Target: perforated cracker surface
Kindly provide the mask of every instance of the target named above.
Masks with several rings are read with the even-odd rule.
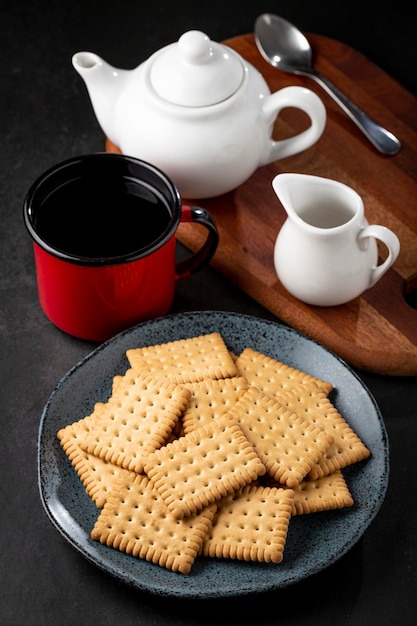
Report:
[[[341,470],[339,470],[335,472],[314,481],[302,481],[294,491],[294,496],[293,515],[298,514],[298,515],[353,506],[354,501]]]
[[[146,476],[137,476],[133,482],[124,480],[108,499],[91,532],[92,538],[119,550],[177,572],[188,574],[200,549],[211,523],[217,506],[211,505],[196,515],[180,520],[174,519]]]
[[[323,429],[333,437],[333,442],[309,472],[308,479],[313,480],[334,472],[353,463],[366,459],[370,456],[370,451],[328,398],[324,392],[319,389],[313,384],[296,387],[281,394],[279,401],[305,419]]]
[[[197,337],[188,338],[152,346],[130,349],[126,351],[126,355],[132,368],[143,370],[176,383],[194,382],[209,378],[216,379],[236,376],[237,371],[235,363],[220,333],[215,332]]]
[[[164,382],[151,376],[139,373],[130,368],[119,382],[113,394],[93,423],[80,444],[83,450],[126,469],[139,473],[143,473],[143,456],[155,450],[165,443],[182,413],[190,397],[190,391],[182,386]]]
[[[108,496],[113,490],[115,485],[120,478],[125,474],[127,479],[134,480],[136,474],[106,461],[84,451],[80,446],[80,442],[83,438],[83,432],[87,432],[83,419],[78,423],[72,424],[59,431],[58,437],[62,446],[84,487],[86,492],[98,508],[102,508]]]
[[[295,383],[302,384],[314,382],[328,395],[333,387],[331,383],[322,380],[310,374],[299,370],[248,347],[240,354],[236,360],[238,371],[241,375],[245,376],[249,383],[257,387],[264,392],[273,396],[278,394],[280,390],[291,388]]]
[[[227,414],[237,422],[272,477],[281,483],[290,487],[296,487],[328,448],[333,440],[324,430],[304,419],[272,397],[254,387],[250,387],[230,410]]]
[[[292,512],[293,500],[293,490],[249,485],[240,491],[225,498],[219,503],[212,525],[202,547],[202,553],[205,556],[253,561],[281,563],[288,533],[288,527]]]
[[[209,424],[213,419],[217,419],[226,413],[239,399],[248,388],[248,383],[244,377],[235,377],[213,380],[212,378],[184,385],[191,391],[191,397],[182,417],[184,432],[186,434],[205,424]]]
[[[236,423],[227,417],[222,417],[209,425],[200,427],[194,431],[150,454],[144,461],[144,469],[174,517],[178,519],[190,515],[256,479],[267,470]]]

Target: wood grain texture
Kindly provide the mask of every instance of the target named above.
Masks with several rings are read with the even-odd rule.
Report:
[[[272,92],[289,85],[301,85],[315,91],[325,104],[328,118],[325,131],[319,141],[305,152],[260,168],[243,184],[232,192],[216,198],[201,200],[183,199],[208,209],[214,215],[220,234],[220,243],[211,265],[287,324],[324,344],[353,366],[368,371],[391,376],[417,376],[417,310],[408,305],[404,298],[404,292],[417,288],[417,99],[361,54],[338,41],[315,35],[307,35],[313,47],[315,67],[368,114],[399,137],[404,147],[395,157],[386,157],[378,153],[349,118],[312,79],[287,75],[270,66],[259,54],[252,33],[225,41],[263,74]],[[304,304],[289,294],[278,280],[273,264],[273,250],[277,234],[287,216],[271,187],[272,179],[280,172],[298,172],[333,178],[353,187],[362,197],[368,222],[383,224],[395,231],[401,241],[401,252],[395,264],[379,282],[360,297],[344,305],[333,307],[317,307]],[[281,138],[300,131],[306,124],[306,120],[300,112],[288,108],[275,124],[274,136]],[[177,238],[191,250],[198,249],[206,234],[194,225],[181,224]],[[386,256],[383,246],[380,250],[381,259]],[[107,142],[107,150],[116,149]]]

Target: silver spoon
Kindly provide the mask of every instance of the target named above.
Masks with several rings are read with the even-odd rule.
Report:
[[[305,36],[292,24],[279,16],[265,13],[256,18],[254,33],[257,47],[265,59],[274,66],[287,73],[311,77],[319,83],[347,114],[365,135],[378,151],[387,155],[396,155],[401,148],[401,143],[393,134],[376,123],[346,97],[326,78],[313,69],[312,62],[312,51],[309,43]]]

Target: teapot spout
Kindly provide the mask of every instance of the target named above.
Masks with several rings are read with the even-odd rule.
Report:
[[[85,82],[96,117],[103,131],[110,140],[117,145],[118,141],[114,126],[114,111],[116,102],[119,96],[123,91],[126,79],[129,71],[115,68],[106,62],[96,54],[91,52],[84,51],[73,54],[72,61],[73,66]]]

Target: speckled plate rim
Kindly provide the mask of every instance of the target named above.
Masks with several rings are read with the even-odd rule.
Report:
[[[387,491],[389,474],[389,444],[381,413],[372,395],[361,380],[345,362],[322,345],[298,332],[279,323],[242,314],[219,311],[200,311],[171,315],[143,323],[119,334],[97,348],[78,363],[62,378],[49,398],[41,417],[38,441],[38,479],[41,501],[50,520],[67,541],[91,562],[117,579],[138,589],[162,596],[185,598],[216,598],[264,592],[291,585],[328,567],[349,551],[361,537],[379,511]],[[296,516],[291,520],[282,564],[249,563],[198,557],[189,575],[185,576],[128,555],[92,540],[89,534],[99,512],[85,492],[78,477],[63,451],[56,436],[58,429],[87,415],[97,401],[105,401],[111,392],[111,382],[114,375],[123,373],[128,367],[125,352],[128,348],[161,343],[216,331],[220,332],[231,350],[236,353],[248,346],[331,382],[335,388],[331,400],[373,453],[371,458],[348,468],[343,472],[356,503],[351,509],[323,512],[307,516]]]

